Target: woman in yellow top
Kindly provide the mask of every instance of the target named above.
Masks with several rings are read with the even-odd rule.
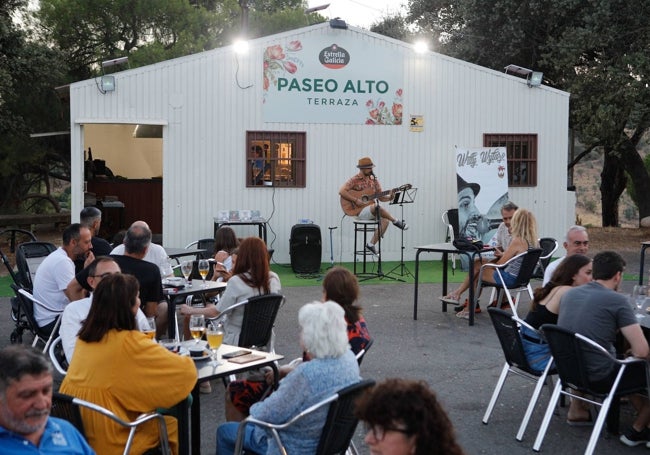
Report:
[[[60,390],[65,393],[105,407],[124,420],[133,421],[142,413],[153,411],[157,408],[169,408],[187,398],[197,379],[197,371],[192,359],[173,353],[149,339],[136,328],[135,315],[140,305],[138,281],[132,275],[114,274],[103,278],[95,290],[90,311],[80,330],[74,356]],[[87,440],[98,454],[121,454],[128,436],[128,429],[94,412],[81,409]],[[132,452],[140,454],[159,445],[158,423],[150,420],[136,432]],[[166,415],[170,444],[174,453],[178,453],[178,431],[176,419]]]

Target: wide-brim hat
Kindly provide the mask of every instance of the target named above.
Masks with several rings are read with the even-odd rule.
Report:
[[[372,161],[371,158],[367,157],[362,157],[364,158],[359,159],[358,163],[357,168],[361,169],[374,168],[375,166]]]
[[[469,183],[464,180],[458,173],[457,176],[457,192],[461,192],[463,189],[467,188],[471,188],[473,192],[475,197],[477,196],[480,191],[480,185],[476,183]]]

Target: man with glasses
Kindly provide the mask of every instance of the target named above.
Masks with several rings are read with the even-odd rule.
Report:
[[[88,297],[72,302],[66,306],[62,316],[60,331],[61,340],[67,361],[71,361],[77,339],[77,335],[83,322],[88,315],[92,300],[92,292]],[[94,290],[101,280],[105,277],[112,274],[121,273],[121,269],[113,258],[104,256],[95,259],[88,267],[88,273],[87,282],[90,288]],[[137,326],[142,330],[146,330],[148,327],[147,319],[140,308],[136,315]]]
[[[574,225],[568,231],[563,245],[567,253],[566,255],[550,263],[544,272],[543,285],[546,285],[550,280],[554,272],[559,265],[566,257],[577,254],[587,255],[589,247],[589,240],[587,231],[585,227]]]

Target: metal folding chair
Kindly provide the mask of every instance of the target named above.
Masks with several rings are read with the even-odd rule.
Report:
[[[51,415],[57,417],[70,421],[85,437],[84,426],[80,410],[82,408],[98,413],[115,422],[121,426],[129,429],[129,434],[125,444],[123,455],[129,454],[137,430],[140,425],[151,420],[157,420],[159,429],[160,441],[160,453],[163,455],[171,455],[171,450],[169,444],[167,428],[166,423],[162,414],[155,412],[141,414],[136,420],[129,422],[120,418],[111,411],[99,405],[67,395],[61,393],[55,392],[52,399],[52,404]]]
[[[619,396],[640,392],[648,394],[647,364],[645,359],[630,358],[623,360],[616,359],[604,348],[592,340],[578,333],[573,332],[552,324],[545,324],[541,328],[549,344],[559,377],[548,405],[533,447],[533,451],[539,451],[559,397],[563,395],[589,403],[594,406],[600,408],[586,449],[584,453],[590,455],[594,452],[597,442],[613,400]],[[607,390],[603,390],[594,385],[589,369],[590,357],[598,356],[610,363],[612,369],[615,373],[612,383]],[[642,368],[646,374],[643,383],[631,385],[624,390],[618,388],[625,371],[630,368]]]
[[[39,342],[43,343],[44,347],[42,352],[46,353],[51,343],[58,335],[58,330],[61,322],[62,310],[52,307],[36,299],[29,291],[12,284],[11,286],[15,293],[19,306],[19,311],[15,329],[11,334],[10,339],[12,343],[21,343],[24,330],[29,330],[34,336],[32,347],[36,347]],[[41,329],[34,318],[34,305],[38,305],[47,310],[58,313],[56,317],[56,322],[50,334]]]
[[[497,308],[488,308],[488,312],[500,342],[505,359],[505,362],[485,413],[482,422],[487,424],[496,403],[509,373],[536,382],[534,390],[516,436],[517,441],[521,441],[544,385],[549,385],[549,394],[554,384],[550,375],[557,373],[552,368],[553,358],[549,360],[545,369],[541,372],[533,369],[530,365],[525,354],[519,330],[522,325],[535,332],[538,332],[523,321],[507,312]]]
[[[253,424],[265,428],[272,436],[273,441],[277,444],[281,453],[287,455],[287,451],[283,445],[279,433],[294,424],[307,415],[314,413],[329,405],[327,415],[323,422],[323,428],[315,455],[336,454],[344,454],[349,449],[356,455],[358,450],[351,443],[358,421],[353,412],[355,399],[365,390],[375,384],[375,380],[363,380],[358,383],[345,387],[334,394],[304,410],[283,424],[274,424],[262,421],[249,416],[239,424],[237,439],[234,454],[243,454],[243,440],[246,425]],[[274,442],[269,439],[269,444]]]

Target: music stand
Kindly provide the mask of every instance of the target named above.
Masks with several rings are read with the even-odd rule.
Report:
[[[412,188],[402,191],[396,192],[394,198],[388,205],[399,205],[401,212],[401,222],[404,223],[403,205],[413,203],[415,202],[415,197],[417,192],[417,188]],[[403,277],[409,275],[414,278],[414,275],[409,271],[404,262],[404,230],[401,230],[401,248],[400,263],[387,273],[390,274],[394,274]],[[399,274],[395,271],[399,269]],[[404,281],[403,279],[398,281]]]

